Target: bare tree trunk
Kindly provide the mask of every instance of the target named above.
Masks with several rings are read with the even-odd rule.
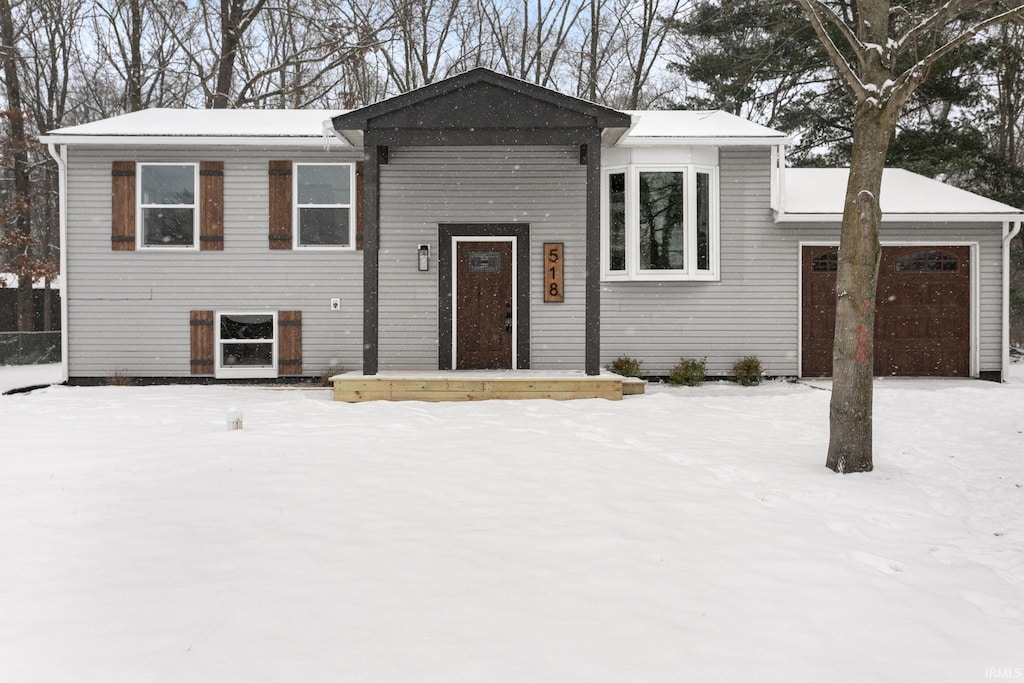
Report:
[[[127,66],[127,76],[126,90],[128,111],[139,111],[144,108],[143,95],[143,60],[142,51],[143,21],[143,11],[140,0],[129,0],[130,24],[129,49],[129,62]]]
[[[875,299],[880,255],[879,228],[881,217],[879,198],[886,153],[894,128],[888,112],[878,107],[876,102],[866,101],[858,105],[854,118],[854,135],[857,142],[853,149],[841,231],[836,291],[836,324],[833,352],[833,386],[830,409],[830,438],[826,465],[837,473],[864,472],[873,470],[872,434]]]
[[[26,135],[25,116],[19,77],[19,57],[16,45],[13,11],[9,0],[0,0],[0,55],[3,61],[5,87],[7,102],[6,116],[9,130],[5,153],[9,157],[13,176],[11,201],[5,209],[6,217],[5,229],[20,232],[27,236],[31,233],[30,214],[30,188],[28,146]],[[33,280],[22,275],[19,279],[17,293],[17,325],[19,331],[34,331],[34,315],[32,293]]]

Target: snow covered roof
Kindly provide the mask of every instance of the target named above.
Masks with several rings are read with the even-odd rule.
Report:
[[[348,144],[333,135],[329,120],[345,111],[318,109],[289,110],[219,109],[212,110],[152,108],[75,126],[56,129],[42,137],[43,142],[83,144],[105,144],[130,142],[152,144],[180,144],[187,142],[200,144],[235,143],[244,141],[260,144],[316,142],[323,145],[325,135],[341,144]]]
[[[968,215],[972,216],[1019,220],[1024,212],[1013,207],[903,169],[887,168],[883,174],[880,201],[885,221],[914,216],[938,220],[944,217]],[[842,215],[849,168],[785,168],[785,199],[782,212],[777,220],[833,220]]]
[[[231,110],[169,109],[154,108],[51,131],[42,138],[43,142],[65,144],[279,144],[324,143],[325,132],[341,144],[348,144],[332,134],[331,118],[343,114],[345,110],[263,110],[235,109]],[[676,144],[783,144],[788,141],[785,134],[722,111],[627,111],[634,123],[619,140],[618,145],[633,146]]]
[[[675,110],[636,110],[626,112],[633,116],[633,124],[618,143],[624,146],[637,146],[671,144],[756,145],[766,144],[770,145],[785,144],[789,141],[786,134],[750,121],[721,110],[701,111]]]

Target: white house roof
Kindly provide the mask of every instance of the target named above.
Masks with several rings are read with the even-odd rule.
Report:
[[[152,108],[75,126],[56,129],[42,137],[43,142],[90,144],[107,144],[115,141],[128,142],[133,141],[160,144],[179,144],[184,141],[190,141],[210,143],[247,140],[257,143],[314,141],[320,143],[324,141],[325,131],[332,136],[329,119],[340,114],[345,110],[308,109],[294,110],[212,109],[208,110]]]
[[[883,215],[891,220],[899,216],[939,217],[960,215],[987,216],[998,219],[1011,218],[1019,220],[1023,212],[1013,207],[903,169],[887,168],[883,173],[880,200]],[[778,217],[779,221],[792,220],[833,220],[842,215],[849,172],[849,168],[785,168],[785,195],[783,211]]]
[[[130,142],[152,144],[178,144],[185,142],[212,144],[223,142],[262,144],[270,142],[323,142],[325,131],[331,135],[330,118],[346,112],[342,110],[307,109],[303,110],[261,110],[239,109],[228,110],[172,109],[153,108],[79,125],[56,129],[43,136],[43,142],[82,144],[110,144]],[[634,123],[617,144],[629,146],[674,144],[784,144],[787,140],[785,134],[722,111],[627,111]]]
[[[633,124],[618,144],[629,146],[668,144],[784,144],[789,140],[786,134],[720,110],[700,111],[668,110],[641,110],[626,112],[633,116]]]

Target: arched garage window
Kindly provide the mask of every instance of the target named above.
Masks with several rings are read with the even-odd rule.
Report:
[[[956,256],[944,251],[932,249],[933,250],[917,250],[901,255],[896,262],[896,272],[920,272],[953,271],[958,270],[958,260]]]
[[[812,271],[817,272],[833,272],[837,271],[838,263],[838,251],[830,251],[814,258],[812,264]]]

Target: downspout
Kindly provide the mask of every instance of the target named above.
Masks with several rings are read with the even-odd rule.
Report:
[[[1002,308],[1002,339],[1003,351],[1001,381],[1006,383],[1010,368],[1010,300],[1009,295],[1010,273],[1010,245],[1013,239],[1021,230],[1021,221],[1012,222],[1004,222],[1003,229],[1004,234],[1003,241],[1003,262],[1002,273],[1003,277],[1002,292],[1003,303]]]
[[[785,187],[785,145],[781,144],[771,147],[770,203],[770,208],[774,210],[774,221],[778,222],[785,219],[785,198],[786,194]]]
[[[67,382],[69,378],[68,310],[68,294],[67,247],[67,194],[66,190],[67,176],[66,145],[61,147],[59,151],[55,143],[48,143],[47,147],[50,155],[56,162],[58,166],[58,213],[60,246],[61,304],[60,318],[61,322],[61,360],[63,381]]]

